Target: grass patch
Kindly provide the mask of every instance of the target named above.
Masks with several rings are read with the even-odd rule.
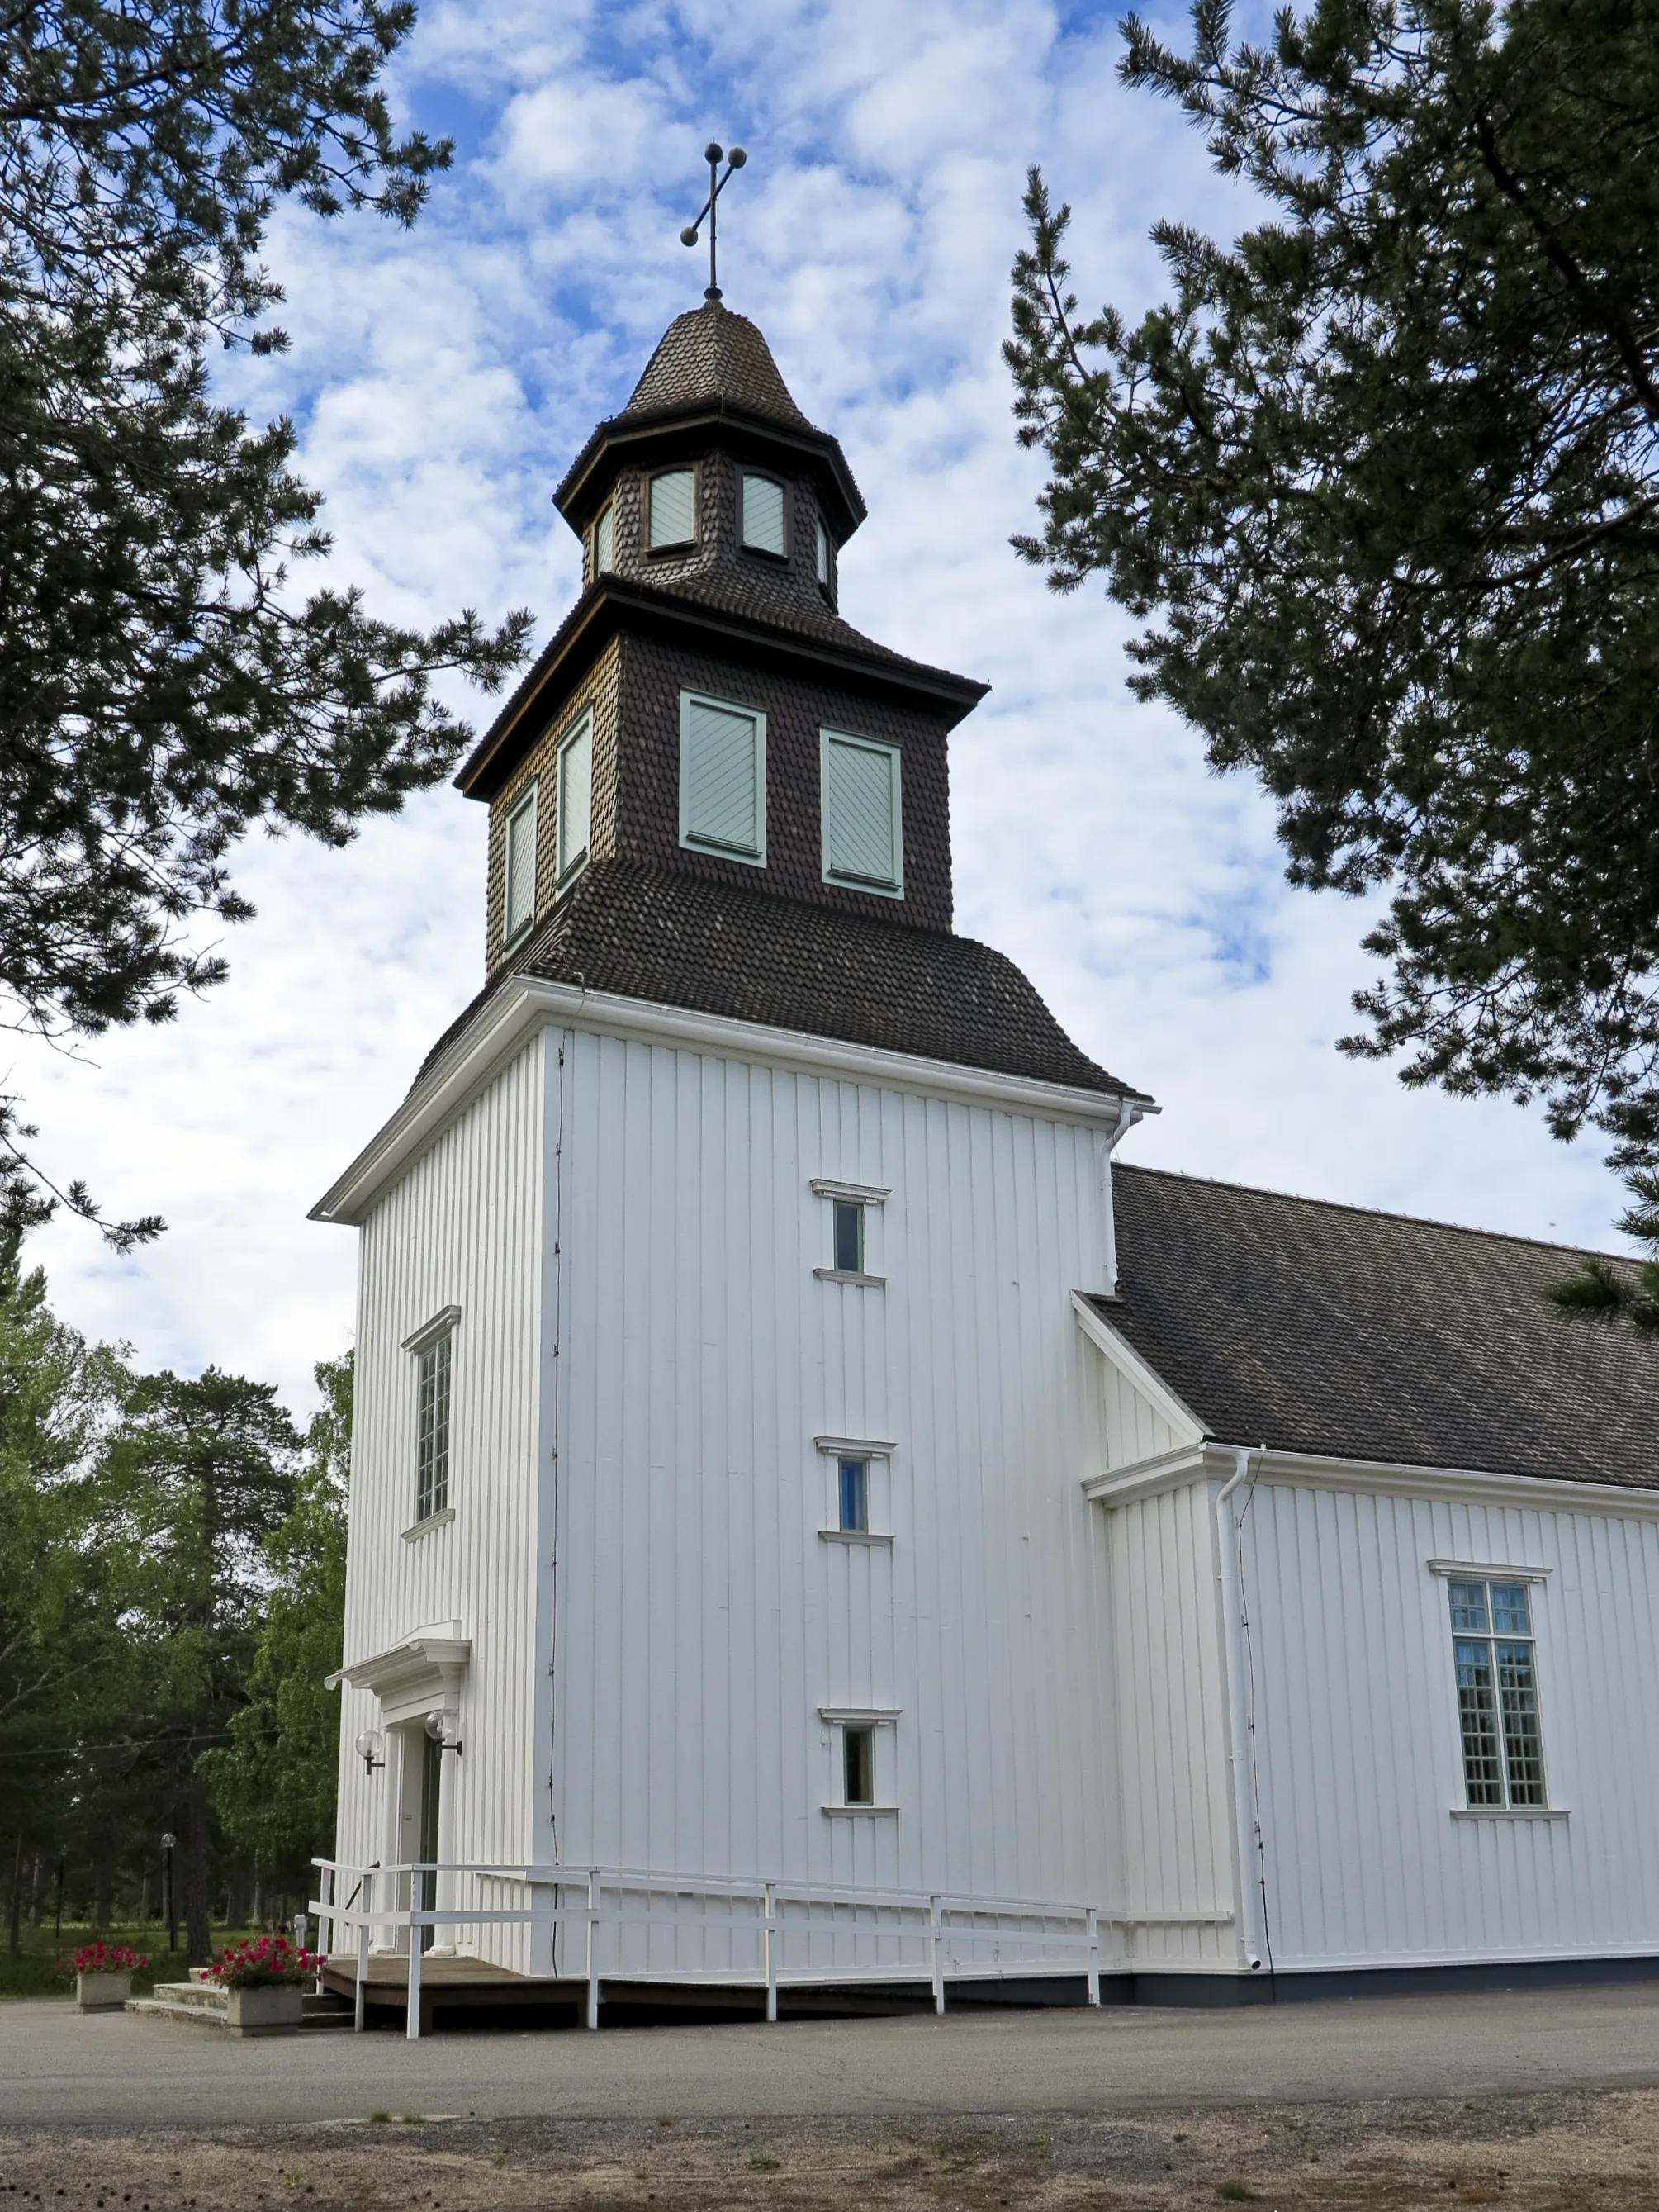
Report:
[[[0,2000],[54,1996],[73,1999],[74,1978],[56,1975],[52,1963],[58,1956],[69,1956],[96,1940],[128,1945],[149,1961],[149,1968],[134,1975],[131,1992],[139,1997],[151,1995],[157,1983],[185,1981],[189,1972],[181,1927],[179,1949],[169,1954],[165,1927],[153,1922],[139,1925],[114,1923],[102,1929],[67,1919],[56,1936],[50,1921],[21,1929],[19,1952],[0,1949]],[[260,1931],[223,1928],[216,1923],[211,1933],[215,1952]]]
[[[768,2153],[762,2152],[752,2154],[748,2160],[750,2169],[759,2172],[775,2172],[780,2169],[781,2161],[778,2158]]]
[[[1235,2178],[1229,2178],[1218,2185],[1216,2193],[1221,2200],[1231,2203],[1241,2203],[1255,2201],[1257,2194],[1246,2182]]]

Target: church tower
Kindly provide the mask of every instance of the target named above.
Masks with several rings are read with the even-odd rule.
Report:
[[[597,426],[554,495],[556,506],[583,544],[583,593],[459,773],[458,787],[490,807],[485,996],[520,973],[896,1049],[1115,1090],[1063,1035],[1023,976],[999,955],[953,936],[947,737],[988,687],[907,658],[860,635],[838,612],[839,564],[866,509],[838,441],[801,413],[757,325],[712,298],[670,325],[623,411]]]

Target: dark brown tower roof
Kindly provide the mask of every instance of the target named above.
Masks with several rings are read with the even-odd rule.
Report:
[[[623,417],[653,416],[716,402],[821,435],[793,402],[761,330],[749,319],[712,301],[677,318],[665,332],[623,411]]]

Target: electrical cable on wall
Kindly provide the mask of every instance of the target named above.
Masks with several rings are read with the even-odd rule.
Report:
[[[552,1577],[549,1672],[550,1688],[549,1787],[553,1867],[560,1866],[556,1787],[557,1719],[557,1689],[556,1668],[559,1597],[558,1541],[561,1475],[560,1436],[562,1261],[562,1146],[565,1109],[565,1067],[568,1033],[562,1033],[557,1057],[558,1107],[555,1152],[554,1287],[552,1406],[552,1496],[550,1567]],[[553,1930],[552,1973],[557,1978],[560,1923],[556,1919]],[[555,1884],[556,1907],[562,1896],[562,1889]]]
[[[1252,1821],[1258,1862],[1258,1884],[1261,1900],[1263,1942],[1273,2002],[1278,2002],[1266,1872],[1256,1735],[1255,1677],[1253,1641],[1244,1565],[1243,1525],[1252,1506],[1261,1462],[1258,1455],[1247,1480],[1243,1506],[1233,1518],[1237,1583],[1241,1625],[1246,1646],[1247,1730],[1249,1751]]]

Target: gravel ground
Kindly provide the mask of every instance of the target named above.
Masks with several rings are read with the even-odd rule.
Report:
[[[337,2206],[359,2212],[519,2212],[519,2209],[659,2206],[661,2212],[801,2212],[869,2206],[888,2212],[945,2212],[947,2207],[1139,2212],[1230,2203],[1376,2209],[1497,2203],[1540,2212],[1650,2212],[1659,2202],[1659,2091],[1638,2090],[1370,2103],[1139,2107],[1093,2118],[1074,2114],[961,2120],[727,2120],[712,2124],[665,2112],[650,2121],[481,2121],[457,2116],[399,2114],[312,2125],[144,2131],[0,2129],[0,2212],[314,2212]]]

